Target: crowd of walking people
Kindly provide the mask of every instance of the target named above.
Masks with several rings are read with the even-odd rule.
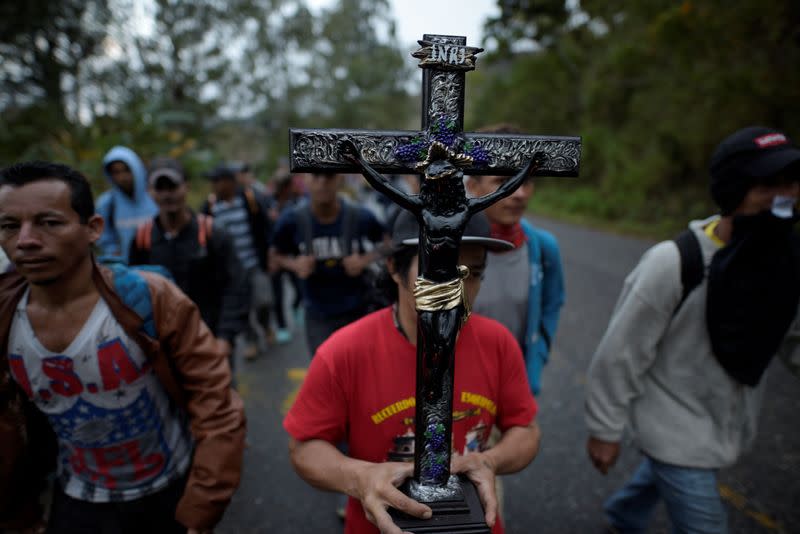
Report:
[[[427,519],[432,509],[402,493],[397,486],[412,474],[416,367],[419,218],[389,202],[359,177],[325,172],[298,176],[279,168],[263,183],[246,162],[224,162],[205,172],[209,192],[198,206],[189,206],[189,189],[200,185],[176,158],[152,157],[147,162],[130,147],[110,148],[101,165],[109,187],[96,198],[85,175],[55,162],[20,162],[0,170],[0,287],[0,529],[57,533],[210,532],[219,523],[239,483],[246,444],[245,406],[237,391],[237,353],[246,365],[303,332],[309,365],[307,376],[284,422],[292,466],[312,486],[346,495],[345,533],[400,533],[388,509]],[[649,249],[630,273],[588,371],[585,410],[588,460],[604,474],[616,463],[625,431],[631,433],[643,459],[630,481],[604,503],[608,532],[645,532],[658,502],[663,500],[676,532],[725,533],[728,523],[717,485],[717,471],[734,463],[753,441],[763,392],[762,374],[776,354],[796,367],[800,362],[800,250],[794,228],[800,191],[800,150],[782,131],[747,126],[721,141],[710,158],[710,192],[719,212]],[[524,218],[536,183],[530,176],[515,191],[470,219],[461,242],[458,262],[468,268],[461,293],[472,313],[456,341],[457,362],[453,389],[452,470],[474,481],[492,533],[504,532],[497,476],[522,470],[536,458],[540,444],[537,396],[549,387],[542,374],[553,348],[566,292],[558,240]],[[459,176],[468,196],[479,199],[503,188],[508,176]],[[398,194],[417,195],[425,175],[387,177]],[[512,126],[486,128],[491,133],[516,133]]]

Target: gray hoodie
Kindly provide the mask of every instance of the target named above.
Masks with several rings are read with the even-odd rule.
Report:
[[[649,249],[627,278],[606,332],[595,353],[589,371],[584,415],[591,435],[604,441],[619,442],[627,424],[638,445],[645,454],[663,462],[687,467],[718,468],[732,464],[754,439],[765,379],[754,388],[743,385],[729,377],[713,355],[706,327],[706,279],[691,292],[679,310],[674,312],[682,296],[680,256],[675,241],[664,241]],[[700,243],[706,270],[718,247],[702,230],[717,217],[692,222],[688,225],[695,233]],[[781,357],[794,361],[800,354],[800,321],[796,315],[779,352]]]

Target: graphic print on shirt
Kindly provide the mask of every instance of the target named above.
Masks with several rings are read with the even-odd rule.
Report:
[[[457,395],[455,400],[470,406],[464,410],[453,410],[453,431],[451,437],[451,450],[463,455],[472,452],[478,452],[486,450],[491,428],[491,424],[497,412],[495,402],[480,394],[463,391]],[[416,405],[414,396],[391,403],[369,417],[375,425],[381,425],[390,420],[396,421],[395,416],[402,417],[400,421],[404,431],[393,438],[393,448],[387,452],[387,461],[413,461],[414,455],[414,435],[415,420],[413,414],[407,414],[403,416],[402,412],[415,409]]]
[[[51,426],[59,439],[61,463],[85,482],[111,489],[127,489],[162,474],[169,452],[156,404],[146,388],[123,389],[150,372],[148,364],[139,369],[130,357],[119,339],[99,345],[97,353],[100,385],[93,382],[84,384],[76,372],[73,359],[62,355],[41,359],[41,382],[34,395],[22,356],[9,354],[13,376],[29,396],[44,405],[57,403],[53,396],[65,399],[77,397],[72,406],[63,411],[47,413]],[[98,406],[79,396],[84,392],[97,393],[104,392],[115,392],[113,396],[120,401],[111,407]]]
[[[51,416],[50,421],[64,449],[61,456],[62,463],[69,463],[72,472],[87,483],[113,489],[124,489],[136,487],[143,481],[153,479],[163,473],[169,453],[155,404],[146,391],[142,390],[137,398],[124,410],[104,409],[79,399],[72,408],[56,416]]]
[[[58,440],[58,475],[65,492],[72,497],[94,502],[127,500],[151,493],[182,473],[190,460],[191,442],[184,418],[173,406],[141,349],[126,336],[101,299],[75,340],[60,354],[50,352],[39,343],[24,312],[17,311],[11,329],[9,362],[13,378],[48,418]]]
[[[101,391],[115,391],[125,384],[129,385],[151,371],[149,363],[144,362],[141,368],[134,362],[120,339],[116,338],[107,342],[101,342],[97,349],[97,367],[101,379],[84,384],[76,371],[74,358],[63,355],[49,356],[41,359],[41,374],[48,379],[41,382],[49,387],[40,387],[34,393],[22,355],[12,353],[8,355],[12,375],[32,400],[46,404],[56,395],[67,398],[86,392],[95,394]],[[78,365],[89,362],[90,356],[84,356]],[[122,397],[124,392],[117,396]]]
[[[333,267],[345,256],[343,246],[342,239],[336,235],[315,236],[311,241],[313,250],[310,254],[314,256],[316,260],[322,262],[328,267]],[[351,242],[351,250],[355,253],[367,253],[373,250],[375,247],[373,243],[367,239],[353,238]],[[297,245],[301,254],[308,255],[307,246],[305,242],[299,242]]]

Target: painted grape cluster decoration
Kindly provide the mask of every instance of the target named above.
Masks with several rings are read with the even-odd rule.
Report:
[[[453,148],[454,145],[457,138],[455,132],[456,125],[454,120],[450,119],[449,120],[442,116],[439,116],[432,124],[430,128],[429,139],[432,141],[438,141],[440,142],[449,148]]]
[[[437,479],[443,476],[446,472],[447,450],[446,446],[445,427],[442,423],[431,423],[426,427],[425,436],[427,438],[426,449],[429,463],[423,467],[423,476],[430,479]]]
[[[423,137],[418,136],[412,139],[411,143],[400,145],[396,149],[395,154],[398,160],[407,163],[422,161],[427,157],[428,146]]]
[[[462,144],[462,137],[457,133],[455,120],[449,119],[442,115],[437,115],[431,124],[426,134],[416,136],[408,143],[398,145],[394,152],[398,160],[408,164],[422,162],[427,158],[430,143],[438,141],[454,152],[462,152],[473,159],[475,166],[482,167],[490,165],[491,161],[490,155],[478,142],[472,141]]]
[[[491,162],[491,158],[488,152],[477,142],[469,142],[465,144],[464,151],[465,154],[473,158],[474,164],[479,167],[488,166]]]

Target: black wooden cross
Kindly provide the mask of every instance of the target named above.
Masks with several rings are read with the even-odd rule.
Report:
[[[418,158],[407,153],[417,147],[422,150],[427,147],[427,141],[434,137],[448,145],[449,138],[462,138],[465,151],[475,159],[474,164],[462,170],[468,175],[496,175],[509,176],[515,174],[538,152],[546,154],[546,162],[533,175],[550,176],[578,176],[581,147],[580,137],[463,133],[465,82],[465,72],[475,69],[475,56],[482,48],[466,47],[466,37],[425,34],[420,42],[421,48],[412,55],[418,58],[423,72],[422,97],[422,131],[396,131],[325,129],[290,129],[290,167],[293,172],[312,172],[327,171],[347,173],[361,172],[361,168],[344,158],[339,151],[339,143],[346,139],[352,140],[366,161],[379,172],[398,174],[420,173],[414,166]]]
[[[425,35],[415,56],[423,69],[423,89],[422,132],[291,129],[291,169],[296,172],[362,172],[372,186],[415,215],[420,225],[419,274],[415,287],[417,315],[417,364],[414,478],[404,489],[411,496],[430,505],[434,511],[433,519],[421,523],[401,517],[394,518],[406,531],[488,533],[474,487],[450,476],[452,411],[456,338],[469,308],[459,281],[468,274],[457,266],[461,238],[467,223],[473,214],[512,192],[530,175],[577,176],[581,151],[580,138],[463,133],[464,85],[466,72],[475,68],[475,56],[481,49],[466,46],[465,37]],[[463,183],[463,174],[482,175],[514,175],[494,193],[477,199],[467,199]],[[418,196],[409,196],[395,188],[382,176],[382,173],[426,173]]]

